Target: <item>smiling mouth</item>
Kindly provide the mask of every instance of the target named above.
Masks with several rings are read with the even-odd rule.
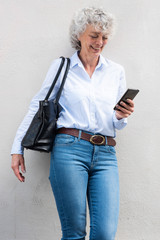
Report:
[[[91,47],[92,49],[97,50],[101,50],[102,48],[103,47],[95,48],[92,46]]]

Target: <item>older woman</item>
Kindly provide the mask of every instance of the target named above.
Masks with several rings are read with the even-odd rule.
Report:
[[[72,240],[70,239],[84,240],[86,233],[86,197],[88,202],[90,217],[90,240],[114,240],[118,223],[119,203],[119,186],[118,169],[115,148],[115,130],[124,128],[127,123],[127,118],[134,110],[134,102],[128,99],[128,104],[123,103],[123,107],[118,106],[119,110],[115,111],[113,109],[118,100],[124,92],[126,87],[124,70],[122,66],[110,60],[103,57],[101,53],[108,41],[109,37],[113,34],[114,24],[114,19],[112,15],[103,11],[102,9],[90,8],[84,8],[78,12],[72,22],[70,30],[72,46],[77,50],[71,58],[71,64],[67,79],[60,100],[62,108],[57,124],[58,130],[51,155],[49,179],[52,187],[62,227],[62,240]],[[52,64],[40,91],[32,100],[28,113],[19,128],[16,135],[12,149],[12,167],[16,176],[20,181],[24,182],[24,177],[18,167],[21,166],[21,171],[25,172],[25,166],[21,141],[38,107],[38,101],[44,98],[49,88],[56,73],[60,60],[56,59]],[[50,98],[54,97],[61,81],[61,76],[52,94]]]

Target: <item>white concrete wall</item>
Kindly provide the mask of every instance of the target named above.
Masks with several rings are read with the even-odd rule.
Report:
[[[116,35],[106,48],[103,55],[122,64],[126,68],[127,85],[131,88],[139,88],[140,92],[135,101],[136,106],[134,115],[129,119],[128,127],[117,134],[117,152],[119,164],[121,197],[120,217],[116,240],[160,240],[160,185],[159,136],[160,106],[159,101],[160,77],[160,5],[159,0],[120,0],[116,1],[110,0],[88,0],[82,1],[66,0],[0,0],[0,99],[1,107],[0,122],[1,156],[0,165],[0,239],[7,240],[55,240],[60,239],[61,231],[57,211],[48,178],[49,170],[49,155],[28,151],[25,155],[27,171],[25,183],[20,183],[14,176],[10,167],[10,151],[15,132],[26,112],[30,101],[34,94],[39,90],[52,60],[62,55],[71,56],[74,51],[69,44],[68,30],[71,19],[75,10],[85,6],[102,6],[116,15],[119,25]],[[87,227],[89,231],[89,217]]]

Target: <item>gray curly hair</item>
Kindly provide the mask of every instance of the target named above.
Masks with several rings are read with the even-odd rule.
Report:
[[[110,13],[104,11],[102,8],[88,7],[89,8],[84,8],[76,12],[76,13],[71,23],[70,28],[70,39],[72,47],[76,49],[76,50],[80,50],[81,49],[81,45],[79,39],[78,39],[81,33],[82,34],[84,32],[88,24],[94,25],[96,29],[99,29],[107,35],[109,39],[112,35],[113,36],[115,29],[115,20],[114,16]]]

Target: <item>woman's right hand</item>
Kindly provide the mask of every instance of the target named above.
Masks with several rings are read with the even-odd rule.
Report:
[[[13,169],[14,173],[18,179],[22,182],[26,181],[25,180],[25,177],[21,174],[24,173],[26,172],[25,163],[23,155],[19,154],[12,154],[12,158],[11,167]],[[22,173],[20,171],[19,167],[21,167],[21,169]]]

